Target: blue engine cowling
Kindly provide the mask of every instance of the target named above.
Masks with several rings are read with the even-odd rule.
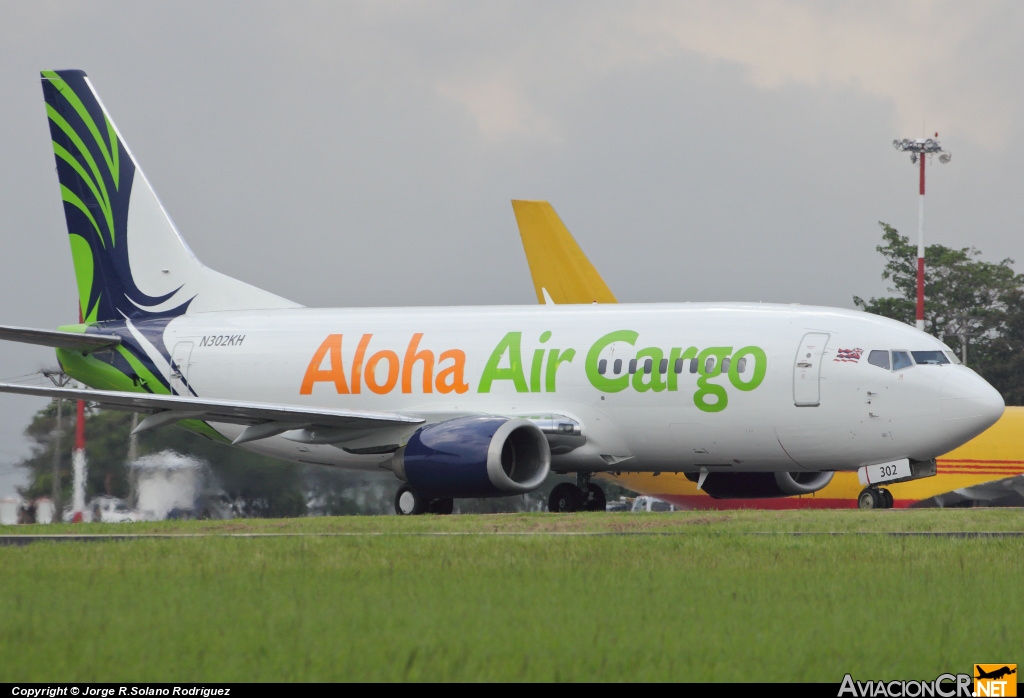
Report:
[[[397,451],[390,462],[396,475],[417,491],[433,497],[493,497],[523,494],[537,489],[545,480],[550,470],[551,455],[547,440],[540,428],[528,420],[502,417],[478,416],[459,418],[423,427],[414,433],[405,446]]]
[[[793,496],[813,493],[823,488],[832,481],[833,472],[775,472],[749,473],[709,473],[702,484],[702,490],[715,499],[751,499]],[[700,477],[696,474],[687,474],[688,479],[696,482]]]

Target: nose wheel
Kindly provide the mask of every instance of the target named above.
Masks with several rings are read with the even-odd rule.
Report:
[[[863,509],[891,509],[894,505],[894,500],[890,491],[884,488],[868,487],[861,492],[858,498],[858,508]]]

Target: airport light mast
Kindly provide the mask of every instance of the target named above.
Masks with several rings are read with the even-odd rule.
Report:
[[[927,158],[937,153],[939,157],[939,162],[946,164],[951,160],[951,154],[942,148],[936,131],[934,138],[920,139],[897,139],[893,141],[894,148],[901,151],[910,153],[911,164],[919,164],[919,201],[918,232],[917,283],[916,308],[916,326],[918,330],[924,331],[924,273],[925,269],[924,224],[925,168]]]

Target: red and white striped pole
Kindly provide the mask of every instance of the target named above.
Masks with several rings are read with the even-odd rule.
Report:
[[[72,455],[73,489],[72,522],[79,523],[83,521],[85,505],[86,456],[85,451],[85,404],[84,400],[77,400],[77,414],[74,449]],[[83,322],[81,308],[79,313],[80,323]]]
[[[72,522],[79,523],[83,521],[85,506],[85,489],[86,467],[85,444],[85,404],[84,400],[77,400],[77,415],[74,450],[72,456],[73,478],[73,509]]]
[[[923,153],[919,157],[920,171],[919,194],[918,237],[916,307],[916,328],[924,332],[924,298],[925,264],[924,227],[925,195],[925,164],[927,159]]]
[[[929,155],[938,154],[940,163],[948,163],[952,157],[949,152],[943,150],[938,140],[938,132],[934,138],[893,140],[893,145],[898,150],[910,153],[911,162],[919,165],[919,201],[916,299],[916,320],[915,324],[918,330],[924,331],[925,256],[924,234],[925,180],[926,160]]]

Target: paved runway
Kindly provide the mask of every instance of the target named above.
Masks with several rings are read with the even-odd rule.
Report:
[[[103,542],[163,539],[170,540],[188,540],[212,538],[262,539],[271,538],[405,536],[418,537],[489,536],[610,537],[691,536],[696,534],[692,529],[685,531],[619,532],[411,532],[404,533],[364,532],[263,533],[201,533],[145,534],[50,534],[0,535],[0,546],[20,546],[38,542]],[[1024,531],[951,531],[929,532],[755,532],[712,534],[725,535],[812,537],[819,536],[871,536],[921,538],[930,537],[953,538],[1015,538],[1024,537]]]

